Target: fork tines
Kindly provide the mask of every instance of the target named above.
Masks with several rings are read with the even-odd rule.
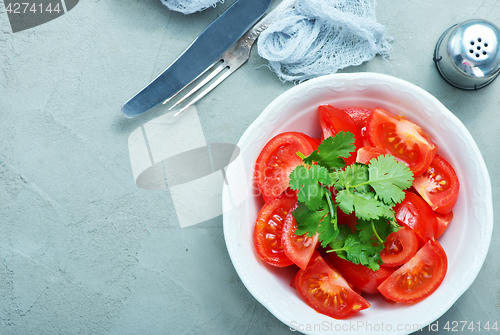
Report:
[[[178,99],[169,109],[170,111],[184,103],[183,107],[176,112],[174,116],[178,115],[197,102],[222,82],[230,73],[230,71],[222,72],[230,66],[222,59],[220,59],[205,70],[194,80],[174,95],[163,102],[164,105],[175,99],[178,95],[192,87],[186,94]],[[206,86],[207,86],[203,91],[199,92],[197,96],[192,97],[197,91]]]

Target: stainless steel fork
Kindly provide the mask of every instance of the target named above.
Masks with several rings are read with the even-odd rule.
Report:
[[[199,83],[168,109],[172,110],[185,102],[186,104],[174,114],[176,116],[182,113],[189,107],[196,103],[211,91],[249,59],[251,49],[254,43],[259,36],[280,14],[293,7],[297,0],[284,0],[266,15],[246,33],[230,48],[222,55],[220,59],[205,70],[193,81],[170,98],[164,101],[163,104],[166,104],[174,99],[178,95],[191,87],[198,80],[207,74]],[[205,89],[200,92],[188,102],[186,101],[203,87]]]

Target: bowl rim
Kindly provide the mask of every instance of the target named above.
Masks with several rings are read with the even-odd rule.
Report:
[[[299,84],[282,93],[271,102],[245,131],[236,145],[240,148],[240,154],[243,154],[242,143],[248,141],[249,136],[267,118],[269,113],[281,105],[295,94],[306,88],[311,88],[327,86],[335,81],[349,81],[370,79],[397,85],[409,89],[418,95],[422,95],[430,101],[450,118],[454,121],[460,132],[470,144],[472,149],[479,160],[477,163],[479,168],[478,178],[482,178],[486,188],[482,191],[486,196],[485,233],[481,247],[476,253],[475,263],[470,265],[472,274],[466,277],[461,283],[459,291],[452,295],[430,316],[421,322],[425,327],[439,318],[449,309],[472,284],[478,275],[487,255],[491,241],[493,228],[493,209],[491,183],[486,165],[478,147],[465,125],[435,97],[421,88],[407,81],[385,74],[365,72],[357,73],[339,73],[318,77]],[[229,218],[232,206],[228,195],[227,184],[223,185],[223,225],[224,237],[230,258],[240,279],[253,297],[285,325],[290,326],[291,321],[283,315],[279,310],[257,291],[250,281],[251,279],[242,274],[242,266],[237,258],[233,249],[234,245],[229,234]],[[306,334],[321,334],[316,332],[300,331]],[[408,332],[394,332],[394,334],[408,334]],[[234,167],[228,166],[227,174]]]

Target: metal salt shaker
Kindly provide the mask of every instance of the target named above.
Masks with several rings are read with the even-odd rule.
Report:
[[[500,72],[500,29],[492,23],[485,20],[473,19],[461,23],[448,28],[441,36],[436,46],[434,54],[434,61],[439,72],[444,79],[450,84],[458,88],[466,90],[476,90],[484,87],[489,84],[497,77]]]

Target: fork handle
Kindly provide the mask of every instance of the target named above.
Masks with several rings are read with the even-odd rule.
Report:
[[[244,46],[251,47],[262,32],[281,14],[291,8],[296,4],[297,0],[282,0],[279,4],[270,11],[246,33],[244,34],[243,38],[245,41]]]

